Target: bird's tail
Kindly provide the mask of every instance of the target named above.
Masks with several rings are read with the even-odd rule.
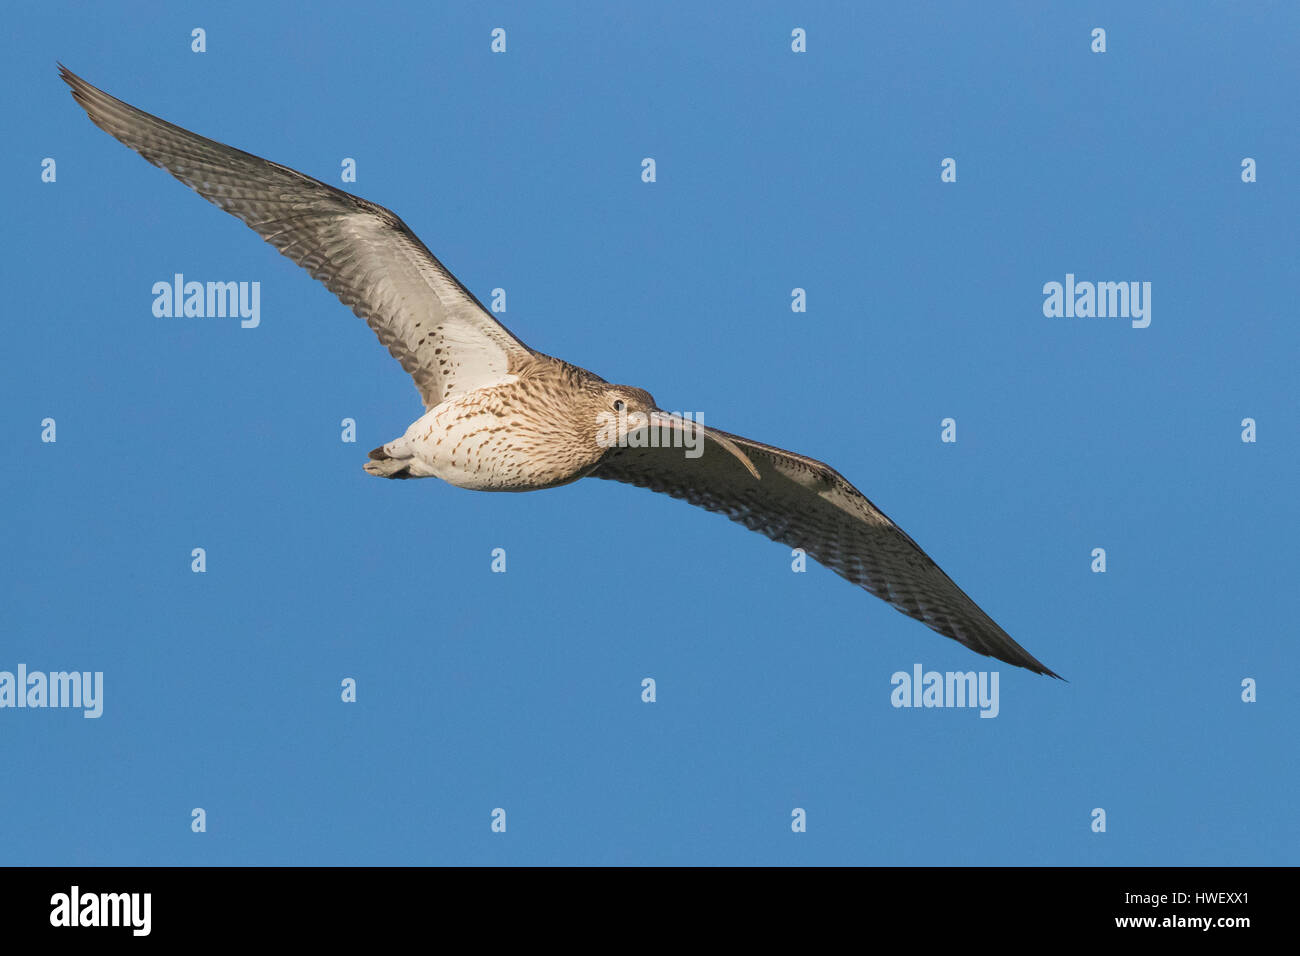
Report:
[[[406,479],[414,477],[410,474],[411,458],[404,458],[391,455],[385,450],[396,443],[391,443],[387,446],[382,446],[371,451],[368,456],[370,460],[365,463],[364,470],[371,475],[393,479]]]

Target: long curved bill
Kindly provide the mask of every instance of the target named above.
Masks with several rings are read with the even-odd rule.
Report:
[[[690,447],[685,438],[693,439],[700,434],[716,443],[737,458],[756,480],[762,480],[759,472],[748,456],[733,442],[723,435],[707,428],[699,422],[686,419],[681,416],[659,411],[655,411],[649,415],[649,427],[657,428],[660,435],[678,433],[683,436],[683,446]]]

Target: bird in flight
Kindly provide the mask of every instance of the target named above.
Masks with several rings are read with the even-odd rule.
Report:
[[[141,111],[99,90],[60,65],[61,76],[93,123],[242,222],[317,279],[365,321],[413,379],[426,411],[401,436],[372,451],[364,467],[369,474],[392,479],[436,477],[465,489],[517,492],[555,487],[588,477],[618,481],[661,492],[723,515],[780,543],[796,548],[918,621],[977,652],[1044,675],[1057,676],[1020,646],[957,586],[915,542],[834,469],[818,460],[712,428],[659,409],[648,391],[613,384],[579,367],[529,348],[498,322],[392,211],[276,163],[203,137]]]

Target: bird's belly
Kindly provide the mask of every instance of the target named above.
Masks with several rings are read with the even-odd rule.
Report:
[[[436,407],[412,425],[406,436],[415,455],[412,473],[421,476],[436,477],[461,488],[485,491],[527,491],[563,485],[581,477],[582,472],[570,473],[547,462],[547,436],[534,435],[528,428],[497,409],[450,401]]]

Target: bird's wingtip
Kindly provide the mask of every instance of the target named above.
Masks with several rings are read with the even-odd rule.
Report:
[[[1047,676],[1069,684],[1068,680],[1036,660],[1035,659],[1029,669],[1040,675]]]
[[[71,89],[74,96],[84,90],[95,89],[78,75],[72,71],[61,62],[56,61],[60,77]]]

